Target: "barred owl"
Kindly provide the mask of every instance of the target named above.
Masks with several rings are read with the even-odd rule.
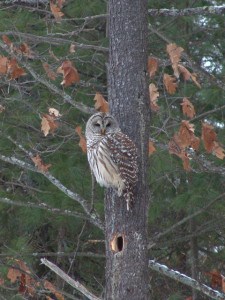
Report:
[[[121,131],[117,122],[113,116],[107,113],[98,112],[90,117],[86,126],[87,151],[88,161],[91,169],[97,181],[100,185],[108,188],[111,187],[117,189],[118,197],[123,196],[127,202],[127,209],[128,211],[134,199],[134,190],[137,180],[138,167],[137,166],[137,152],[136,147],[129,137],[123,133]]]

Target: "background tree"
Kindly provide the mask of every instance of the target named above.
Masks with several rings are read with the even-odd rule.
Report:
[[[105,1],[45,1],[12,1],[0,2],[0,41],[1,124],[0,157],[1,161],[0,198],[1,297],[9,299],[17,294],[23,297],[46,297],[51,290],[55,297],[70,299],[83,297],[78,292],[50,272],[48,268],[40,264],[40,258],[45,257],[56,264],[72,278],[76,279],[95,294],[101,296],[104,291],[104,217],[103,190],[99,187],[91,188],[91,177],[86,159],[84,138],[82,132],[89,115],[97,109],[104,110],[108,106],[102,97],[109,100],[112,112],[117,115],[122,127],[136,141],[137,137],[132,129],[130,116],[136,114],[136,106],[130,111],[134,103],[126,107],[125,111],[112,105],[112,92],[107,93],[106,64],[108,60],[108,45],[106,19],[107,6]],[[149,246],[149,257],[222,291],[222,276],[224,272],[224,167],[223,163],[224,125],[224,36],[223,32],[224,12],[223,1],[150,1],[148,5],[149,69],[152,113],[150,146],[151,164],[149,179],[151,190],[151,208],[148,212]],[[155,273],[149,279],[153,299],[183,299],[194,296],[190,288],[167,276]],[[132,43],[130,38],[131,45],[124,53],[127,59],[140,45],[135,38]],[[175,43],[179,53],[176,59],[168,47]],[[200,292],[197,299],[209,299]],[[157,266],[150,261],[148,265],[158,271]],[[201,139],[199,148],[192,142]],[[188,129],[190,140],[184,132],[184,128]],[[121,78],[119,73],[114,80]],[[130,84],[129,91],[134,87]]]

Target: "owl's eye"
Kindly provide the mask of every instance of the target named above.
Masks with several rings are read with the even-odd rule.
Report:
[[[110,123],[108,123],[107,122],[106,127],[108,127],[112,124]]]
[[[98,123],[93,124],[97,127],[100,127],[100,124]]]

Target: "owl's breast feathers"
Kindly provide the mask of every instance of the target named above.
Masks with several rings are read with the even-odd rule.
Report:
[[[102,141],[102,142],[109,150],[110,155],[113,162],[117,165],[120,175],[126,186],[131,184],[135,184],[137,181],[138,166],[137,163],[137,150],[135,145],[131,139],[125,134],[121,132],[115,132],[117,133],[108,134]]]

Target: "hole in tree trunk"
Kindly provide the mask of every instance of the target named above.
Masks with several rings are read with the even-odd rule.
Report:
[[[119,252],[123,250],[123,237],[122,236],[118,236],[117,239],[117,247]]]
[[[117,252],[121,252],[123,250],[124,246],[124,237],[121,235],[116,235],[111,242],[111,247],[112,251]]]

